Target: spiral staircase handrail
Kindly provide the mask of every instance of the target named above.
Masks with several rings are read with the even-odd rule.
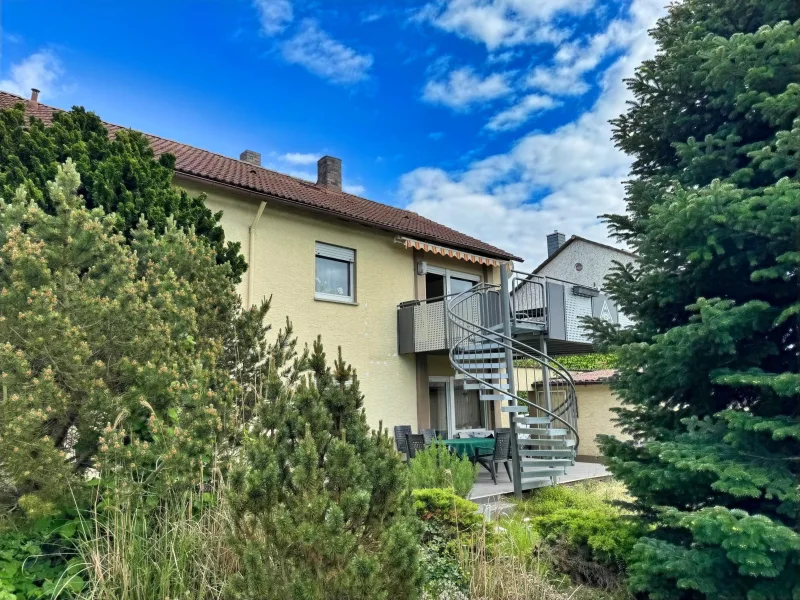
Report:
[[[571,393],[562,407],[562,411],[552,411],[518,395],[493,384],[471,373],[461,366],[454,355],[459,345],[466,340],[466,336],[454,343],[449,350],[450,362],[456,370],[485,387],[537,410],[563,423],[574,436],[576,450],[580,440],[577,427],[561,416],[573,408],[576,396],[574,381],[566,368],[556,360],[542,352],[504,334],[468,320],[454,312],[455,308],[467,299],[488,291],[496,291],[500,286],[482,283],[451,298],[450,302],[445,302],[446,313],[449,320],[468,332],[497,345],[531,359],[543,367],[552,369],[562,377],[569,387]],[[506,365],[506,369],[513,369],[513,365]],[[522,350],[519,346],[524,346],[527,350]],[[554,364],[557,368],[553,369]]]

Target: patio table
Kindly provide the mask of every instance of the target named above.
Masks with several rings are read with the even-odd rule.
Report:
[[[473,459],[478,455],[489,454],[494,451],[495,444],[495,440],[492,436],[491,438],[464,438],[443,440],[444,444],[453,449],[461,456],[466,456]]]

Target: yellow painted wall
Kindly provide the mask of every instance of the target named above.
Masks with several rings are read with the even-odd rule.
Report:
[[[612,435],[627,440],[629,436],[623,435],[612,420],[616,415],[609,409],[621,405],[607,384],[592,384],[590,385],[576,385],[579,415],[578,420],[578,431],[580,438],[580,446],[577,454],[584,456],[598,457],[602,456],[594,438],[599,434]],[[542,377],[542,369],[526,368],[515,368],[515,381],[518,391],[528,387],[535,382],[541,385]]]
[[[394,242],[395,234],[267,201],[266,207],[255,231],[255,259],[248,267],[253,270],[253,302],[271,295],[273,299],[269,319],[276,331],[284,325],[287,315],[291,320],[300,343],[311,343],[320,333],[330,362],[336,355],[337,347],[341,345],[344,358],[357,369],[369,423],[376,428],[380,420],[386,428],[410,423],[416,432],[418,406],[415,356],[397,354],[397,304],[415,298],[415,265],[413,252]],[[356,305],[319,301],[314,299],[315,241],[351,248],[356,251]],[[207,205],[213,211],[223,211],[222,223],[227,240],[241,242],[241,251],[250,263],[249,229],[255,218],[262,198],[239,191],[206,184],[184,178],[176,178],[176,184],[195,194],[202,192],[207,195]],[[483,266],[434,255],[424,254],[429,264],[470,273],[483,274]],[[446,356],[431,356],[432,375],[453,375]],[[238,287],[243,299],[247,299],[249,272]]]
[[[594,438],[599,434],[613,435],[621,439],[629,439],[629,437],[621,433],[612,419],[616,416],[610,409],[621,405],[607,384],[576,385],[579,412],[578,429],[580,438],[579,455],[600,457],[601,453]]]
[[[290,208],[284,208],[268,202],[256,230],[255,241],[255,261],[248,267],[254,270],[253,301],[257,302],[271,295],[273,299],[269,318],[275,330],[283,326],[287,315],[291,320],[300,343],[311,343],[320,333],[330,362],[335,358],[338,346],[342,347],[344,358],[356,368],[365,398],[365,407],[369,423],[375,428],[382,419],[384,428],[407,423],[417,427],[416,369],[414,355],[397,355],[397,308],[398,303],[414,299],[414,272],[413,253],[393,241],[395,235],[375,229]],[[315,300],[315,241],[356,249],[356,306]],[[244,255],[249,260],[249,230],[258,210],[260,198],[180,180],[178,184],[194,193],[205,192],[208,197],[207,204],[212,211],[223,211],[222,223],[228,240],[241,242]],[[238,288],[243,298],[247,297],[248,273]]]

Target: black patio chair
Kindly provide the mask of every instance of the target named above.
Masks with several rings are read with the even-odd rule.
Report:
[[[511,429],[509,428],[497,428],[494,430],[496,438],[497,433],[506,432],[510,434]],[[511,443],[509,443],[508,459],[509,458],[510,460],[512,456],[511,451]]]
[[[407,441],[408,453],[408,460],[409,460],[415,457],[417,452],[424,450],[426,446],[424,436],[421,434],[408,434],[406,437]]]
[[[493,482],[497,485],[497,472],[496,467],[497,463],[503,463],[508,474],[510,480],[512,479],[511,472],[509,465],[510,459],[509,454],[511,433],[504,431],[495,431],[495,444],[494,453],[489,455],[480,455],[476,457],[476,461],[486,468],[490,472]]]
[[[435,429],[421,429],[420,432],[424,438],[426,447],[432,444],[437,438]]]
[[[397,451],[408,456],[408,449],[406,436],[412,433],[412,427],[409,425],[394,426],[394,435]]]

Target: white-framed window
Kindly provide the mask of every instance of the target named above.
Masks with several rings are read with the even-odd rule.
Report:
[[[315,248],[315,298],[321,300],[349,303],[355,303],[355,250],[316,241]]]

